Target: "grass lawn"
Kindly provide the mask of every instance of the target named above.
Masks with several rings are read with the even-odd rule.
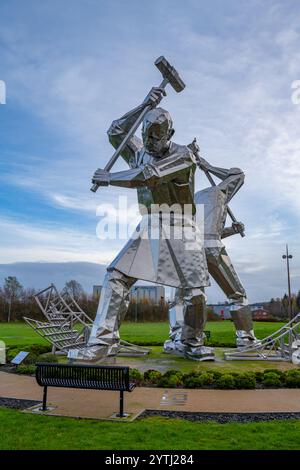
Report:
[[[142,372],[145,372],[146,370],[153,369],[161,371],[162,373],[170,369],[174,369],[179,370],[184,373],[195,371],[218,370],[221,372],[240,372],[238,373],[249,371],[264,371],[267,369],[278,369],[284,371],[298,367],[289,362],[251,361],[229,361],[224,359],[224,348],[214,348],[215,356],[215,361],[200,362],[191,360],[181,357],[164,353],[162,350],[162,346],[153,346],[149,355],[142,357],[117,357],[117,364],[124,365],[128,365],[129,367],[138,369]]]
[[[145,323],[136,323],[124,322],[120,330],[122,339],[137,344],[162,344],[168,337],[168,333],[169,327],[167,322]],[[4,341],[7,346],[13,346],[37,344],[46,344],[46,341],[36,333],[27,325],[21,322],[15,323],[0,323],[0,340]],[[211,331],[211,341],[221,343],[226,343],[230,345],[235,342],[235,332],[233,323],[230,321],[224,321],[220,322],[208,322],[205,329]],[[284,323],[258,322],[254,322],[254,329],[258,338],[264,338],[281,327]]]
[[[178,369],[185,373],[196,369],[211,369],[217,368],[223,371],[234,372],[250,370],[264,370],[268,368],[276,368],[284,370],[295,367],[294,365],[288,362],[244,361],[225,361],[223,358],[223,350],[219,348],[215,348],[216,362],[202,362],[192,361],[178,356],[163,354],[162,347],[164,341],[168,336],[168,323],[135,323],[123,322],[121,329],[121,337],[125,340],[137,344],[160,344],[160,346],[151,346],[151,354],[140,358],[128,357],[117,357],[117,364],[128,365],[133,368],[136,368],[143,372],[149,369],[155,369],[164,372],[169,369]],[[7,346],[23,347],[25,351],[28,346],[34,344],[49,344],[24,323],[0,323],[0,340],[3,340]],[[211,331],[211,341],[231,345],[235,343],[235,332],[233,323],[230,321],[224,321],[220,322],[207,322],[206,329]],[[258,338],[264,338],[281,327],[284,323],[256,322],[254,326],[256,334]],[[63,357],[60,359],[63,363],[67,358]]]
[[[162,344],[168,337],[169,326],[168,323],[134,323],[124,322],[121,327],[120,331],[122,339],[137,344],[142,342],[150,345],[158,342]],[[215,342],[232,344],[235,343],[235,330],[234,325],[229,319],[224,321],[216,322],[207,322],[205,329],[211,331],[211,341]],[[284,323],[258,322],[254,322],[254,329],[258,338],[261,339],[271,334],[282,326],[284,325]],[[1,330],[1,324],[0,326],[0,332]]]
[[[298,450],[300,446],[300,421],[294,420],[242,424],[236,423],[223,424],[213,423],[192,423],[184,420],[170,419],[155,417],[139,420],[132,423],[116,423],[100,421],[30,415],[19,411],[0,408],[0,450],[35,450],[42,449],[73,450],[77,449],[128,450],[239,450]]]

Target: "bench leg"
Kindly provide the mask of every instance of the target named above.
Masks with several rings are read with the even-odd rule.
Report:
[[[124,412],[124,391],[120,391],[120,409],[119,414],[115,415],[118,417],[125,418],[129,416],[129,414]]]
[[[122,391],[120,391],[120,411],[119,415],[120,417],[124,417],[124,392]]]
[[[47,386],[44,386],[43,397],[43,402],[42,411],[47,411]]]

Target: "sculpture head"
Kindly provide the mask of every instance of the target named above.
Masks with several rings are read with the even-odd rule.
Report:
[[[142,129],[142,133],[143,143],[146,151],[150,154],[154,156],[158,157],[162,156],[169,146],[171,137],[173,136],[174,132],[172,120],[169,112],[161,108],[156,108],[149,111],[146,115],[143,121]]]

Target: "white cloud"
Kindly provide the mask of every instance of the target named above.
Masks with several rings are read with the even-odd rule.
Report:
[[[299,157],[300,151],[299,123],[300,107],[291,102],[291,83],[300,77],[299,26],[300,11],[290,10],[282,2],[262,7],[261,2],[253,2],[236,10],[234,18],[228,12],[222,19],[223,30],[200,27],[198,21],[203,9],[200,3],[193,0],[181,14],[168,15],[167,28],[161,17],[157,18],[156,31],[161,30],[158,37],[145,30],[137,42],[134,32],[129,31],[128,42],[116,41],[111,36],[101,37],[101,29],[93,31],[93,42],[88,30],[78,38],[78,31],[68,29],[68,41],[72,37],[77,45],[65,52],[63,38],[51,37],[51,43],[34,40],[25,22],[20,22],[20,28],[3,28],[1,34],[7,46],[3,59],[12,98],[43,121],[53,132],[63,138],[65,148],[61,149],[58,156],[53,148],[53,159],[40,155],[38,168],[32,159],[10,171],[5,169],[1,176],[12,183],[37,192],[56,208],[76,212],[83,218],[92,216],[98,203],[115,202],[118,195],[125,193],[114,188],[102,189],[95,196],[89,193],[90,178],[96,167],[104,166],[113,151],[106,138],[106,130],[112,120],[141,101],[151,85],[159,81],[159,73],[150,62],[163,52],[182,75],[188,87],[179,95],[168,87],[168,96],[162,105],[169,109],[174,118],[176,131],[175,141],[186,143],[197,137],[206,158],[214,164],[222,166],[240,166],[246,173],[245,185],[232,203],[235,214],[246,223],[247,238],[226,240],[234,261],[242,273],[266,272],[266,283],[274,283],[281,276],[280,254],[286,241],[290,243],[294,251],[293,269],[299,269],[300,171]],[[6,251],[5,259],[44,259],[43,249],[49,258],[63,256],[90,260],[94,255],[85,246],[94,247],[93,242],[76,231],[74,236],[68,231],[42,231],[39,239],[39,229],[28,224],[19,236],[19,240],[32,230],[32,240],[36,240],[36,248],[29,244],[25,249],[12,248]],[[207,185],[203,174],[197,176],[197,187]],[[125,191],[133,202],[135,199],[134,191]],[[166,8],[162,8],[163,18],[168,13]],[[118,162],[116,169],[125,167]],[[123,27],[118,17],[118,28]],[[112,256],[112,250],[105,244]]]
[[[96,238],[96,232],[92,233],[85,231],[62,226],[56,223],[45,226],[22,222],[8,218],[0,218],[1,242],[0,263],[8,263],[21,261],[49,261],[53,262],[74,261],[84,261],[95,262],[105,264],[109,263],[117,253],[117,249],[115,250],[109,249],[108,244],[103,241]]]

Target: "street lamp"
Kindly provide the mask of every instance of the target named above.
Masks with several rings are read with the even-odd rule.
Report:
[[[282,255],[282,258],[287,260],[287,268],[288,286],[288,291],[289,309],[289,318],[291,321],[292,317],[292,312],[291,295],[290,278],[289,259],[292,259],[292,255],[288,253],[288,246],[286,243],[286,254]]]

